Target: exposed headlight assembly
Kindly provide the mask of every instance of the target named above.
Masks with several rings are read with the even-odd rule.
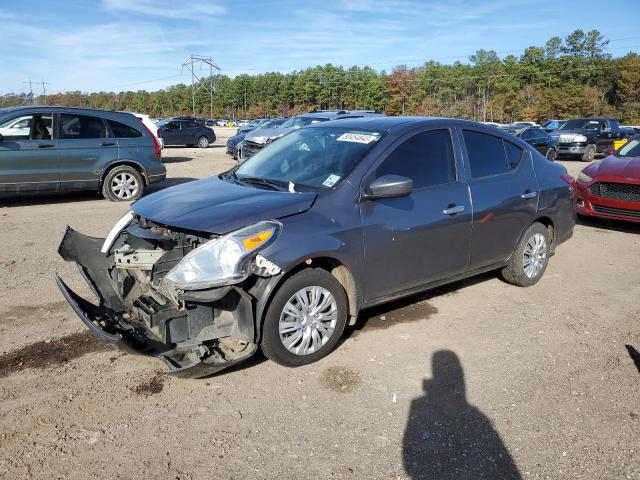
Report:
[[[267,142],[268,141],[268,137],[266,136],[256,136],[251,139],[254,143],[263,144]]]
[[[592,181],[593,179],[583,172],[580,172],[577,178],[577,180],[583,183],[588,183]]]
[[[181,290],[195,290],[238,283],[247,278],[249,271],[249,262],[256,253],[275,241],[282,227],[278,221],[263,221],[210,241],[202,245],[189,253],[174,267],[167,274],[164,279],[170,291]]]
[[[105,240],[101,249],[101,253],[107,254],[118,236],[124,228],[126,228],[133,219],[133,211],[129,211],[124,215],[116,222],[107,236]]]

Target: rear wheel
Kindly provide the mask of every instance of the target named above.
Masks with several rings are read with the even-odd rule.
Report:
[[[540,223],[536,222],[527,229],[518,244],[507,266],[501,272],[503,278],[509,283],[521,287],[531,286],[538,282],[543,275],[547,267],[549,259],[551,240],[547,227]]]
[[[327,271],[320,269],[309,269],[300,272],[287,279],[276,292],[266,313],[263,328],[261,348],[265,356],[276,362],[289,367],[295,367],[315,362],[330,353],[338,343],[346,325],[348,304],[346,294],[341,284]]]
[[[132,167],[125,165],[113,167],[105,176],[102,187],[102,193],[105,198],[111,201],[133,201],[139,199],[144,190],[144,181],[142,176],[139,171]]]
[[[595,145],[588,145],[581,158],[582,161],[586,162],[590,162],[594,160],[596,152],[596,148]]]
[[[199,148],[208,148],[209,144],[209,141],[207,137],[203,136],[198,139],[198,143],[197,144]]]

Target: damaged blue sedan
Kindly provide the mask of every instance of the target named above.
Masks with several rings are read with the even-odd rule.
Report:
[[[461,120],[414,117],[379,117],[331,121],[296,130],[261,150],[243,164],[219,175],[170,188],[139,199],[104,238],[91,238],[68,228],[58,251],[65,260],[75,262],[98,299],[98,305],[78,296],[56,275],[61,293],[86,326],[99,338],[134,353],[155,356],[167,364],[170,373],[190,377],[201,377],[238,363],[261,349],[268,358],[290,367],[316,362],[335,348],[347,324],[353,323],[362,309],[495,269],[512,285],[531,286],[540,280],[557,246],[571,237],[576,219],[573,180],[562,166],[545,158],[525,142],[490,127]]]

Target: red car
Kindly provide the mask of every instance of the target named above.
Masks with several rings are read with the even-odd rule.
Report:
[[[640,137],[636,137],[616,151],[602,160],[589,164],[578,176],[576,185],[577,195],[577,212],[582,215],[593,216],[640,222]]]

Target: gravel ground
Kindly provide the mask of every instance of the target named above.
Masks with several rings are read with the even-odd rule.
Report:
[[[86,194],[21,200],[0,206],[0,351],[0,478],[160,478],[183,479],[233,478],[574,478],[601,479],[640,478],[640,372],[626,346],[640,349],[640,225],[599,221],[580,221],[572,240],[558,248],[541,283],[528,289],[512,287],[489,274],[364,312],[336,351],[318,363],[292,370],[259,358],[233,370],[199,381],[164,376],[159,361],[123,354],[94,340],[64,303],[51,278],[56,270],[79,292],[89,295],[75,268],[59,259],[55,251],[67,224],[87,234],[103,236],[127,207]],[[169,179],[160,188],[219,172],[233,165],[222,144],[232,129],[218,129],[219,142],[210,149],[167,148],[163,152]],[[575,176],[584,163],[564,162]]]

